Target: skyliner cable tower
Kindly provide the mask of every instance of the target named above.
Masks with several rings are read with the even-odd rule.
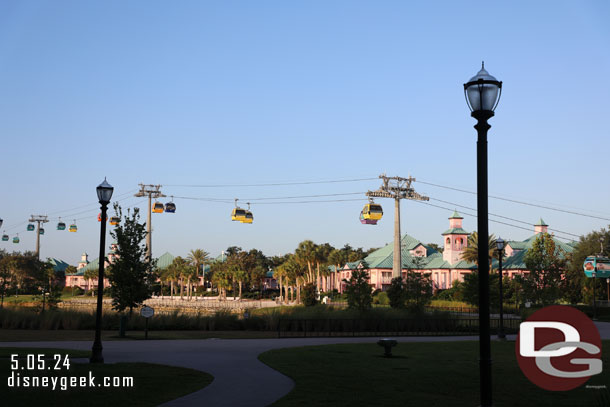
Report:
[[[406,199],[424,201],[429,201],[428,197],[419,194],[410,186],[416,179],[410,176],[408,178],[398,177],[388,177],[384,174],[378,176],[383,182],[380,188],[375,191],[368,191],[365,195],[369,197],[388,198],[393,198],[395,202],[394,231],[393,269],[392,274],[392,278],[401,277],[401,243],[400,220],[400,199]]]
[[[44,223],[48,223],[49,222],[48,217],[47,215],[32,215],[28,222],[36,222],[37,224],[36,235],[36,257],[39,261],[40,257],[40,238],[41,222],[44,226]]]
[[[156,198],[163,197],[167,196],[163,194],[160,189],[162,185],[139,184],[140,190],[133,196],[138,197],[148,197],[147,227],[147,235],[146,239],[147,249],[147,256],[149,260],[152,259],[152,225],[151,227],[152,217],[151,215],[152,211],[152,198]]]

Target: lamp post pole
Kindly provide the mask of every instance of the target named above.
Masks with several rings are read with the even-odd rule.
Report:
[[[595,288],[596,284],[596,272],[594,272],[592,273],[593,279],[593,320],[597,320],[596,313],[596,292]]]
[[[98,198],[101,205],[101,219],[100,242],[99,268],[98,277],[98,294],[97,299],[96,322],[95,340],[92,349],[92,354],[90,359],[90,363],[103,363],[104,361],[102,353],[101,332],[102,309],[103,299],[104,272],[105,260],[105,242],[107,213],[107,206],[110,201],[113,191],[113,187],[109,185],[105,178],[104,182],[97,187]]]
[[[500,315],[499,324],[498,335],[497,335],[499,339],[504,340],[505,338],[503,319],[503,278],[502,265],[503,251],[505,242],[499,237],[496,242],[498,250],[499,264],[499,283],[500,305],[499,309]]]
[[[490,407],[492,403],[491,362],[490,327],[489,274],[488,183],[487,134],[490,126],[487,121],[494,116],[494,111],[499,101],[502,83],[498,81],[485,70],[483,65],[480,71],[464,85],[465,96],[471,111],[471,116],[477,120],[475,127],[478,135],[477,148],[477,212],[478,246],[479,308],[480,394],[482,407]]]

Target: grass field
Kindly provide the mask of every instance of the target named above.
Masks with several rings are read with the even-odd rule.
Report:
[[[31,348],[0,348],[0,366],[2,405],[21,406],[43,405],[48,406],[87,406],[91,407],[104,406],[155,406],[203,388],[213,382],[213,377],[206,373],[190,369],[143,363],[91,364],[82,361],[78,364],[75,358],[88,356],[89,352]],[[90,370],[97,384],[103,383],[104,377],[133,377],[133,387],[101,387],[67,388],[67,390],[28,387],[8,388],[8,377],[19,374],[21,380],[25,376],[39,376],[89,377]],[[20,354],[19,366],[27,366],[25,354],[46,354],[45,366],[52,368],[32,371],[11,368],[10,354]],[[50,355],[67,353],[72,360],[68,369],[54,370],[55,362]]]
[[[394,358],[383,358],[383,349],[374,343],[364,344],[334,345],[273,350],[260,355],[260,360],[295,380],[296,385],[293,391],[273,405],[276,406],[380,406],[478,406],[479,402],[478,342],[442,342],[438,343],[400,343],[393,350]],[[568,407],[579,406],[597,407],[610,405],[610,396],[606,387],[610,382],[610,371],[606,370],[602,374],[592,377],[587,384],[605,388],[595,389],[583,387],[567,392],[549,392],[536,387],[521,373],[515,358],[514,342],[492,342],[492,359],[494,407],[538,406]],[[606,367],[610,361],[610,341],[604,341],[603,360]]]

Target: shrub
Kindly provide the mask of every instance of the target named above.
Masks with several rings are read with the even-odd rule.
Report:
[[[389,305],[393,308],[404,308],[406,299],[406,292],[405,285],[401,277],[396,277],[391,280],[391,285],[387,291],[387,295],[389,300]]]
[[[383,292],[379,291],[373,298],[373,304],[386,305],[390,305],[390,301],[387,292]]]
[[[372,287],[368,284],[369,275],[368,271],[363,269],[353,271],[350,280],[343,280],[348,284],[346,291],[348,303],[348,307],[362,311],[370,309],[372,305]]]
[[[316,305],[318,302],[316,298],[316,286],[312,283],[308,283],[303,287],[302,294],[302,299],[303,303],[306,307],[310,307]]]
[[[72,296],[72,295],[76,296],[80,296],[84,294],[85,290],[77,286],[71,287],[67,286],[63,288],[62,293],[65,296]]]

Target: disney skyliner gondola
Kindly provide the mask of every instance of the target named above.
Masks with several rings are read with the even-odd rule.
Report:
[[[600,254],[593,256],[588,256],[585,260],[583,264],[583,269],[586,277],[591,278],[603,278],[610,279],[610,258],[602,255],[603,251],[603,241],[600,241],[601,247]],[[596,284],[594,282],[593,287],[593,320],[596,320],[596,301],[595,288]]]

